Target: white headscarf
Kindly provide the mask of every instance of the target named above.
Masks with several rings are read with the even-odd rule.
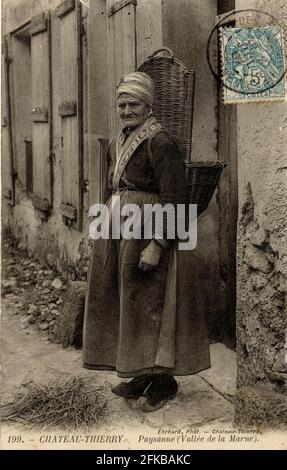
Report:
[[[121,79],[118,87],[116,93],[116,98],[125,93],[130,95],[142,101],[152,107],[154,100],[154,85],[153,81],[146,73],[142,72],[133,72],[126,75]]]

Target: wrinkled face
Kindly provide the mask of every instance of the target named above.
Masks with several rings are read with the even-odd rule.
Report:
[[[123,122],[123,127],[126,128],[126,127],[135,128],[142,124],[148,117],[149,107],[147,104],[132,96],[128,94],[121,94],[117,100],[117,108],[119,115]]]

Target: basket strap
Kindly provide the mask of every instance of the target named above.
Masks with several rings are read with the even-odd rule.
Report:
[[[153,166],[153,157],[151,143],[152,145],[152,140],[154,137],[158,132],[156,132],[148,138],[148,142],[147,147],[149,162],[150,162],[151,166]]]
[[[167,130],[163,127],[162,129],[157,131],[151,135],[148,139],[147,152],[148,150],[148,157],[151,164],[152,166],[153,161],[153,157],[151,143],[152,145],[152,140],[156,134],[160,132],[165,132],[169,137],[169,134]],[[177,143],[173,140],[172,141],[173,143],[177,149],[178,152],[181,157],[181,153]],[[187,162],[183,161],[185,165],[185,163]]]
[[[148,155],[149,160],[152,166],[153,166],[153,156],[152,149],[151,144],[152,146],[152,140],[155,136],[156,135],[160,132],[164,132],[168,134],[165,128],[162,127],[161,129],[157,130],[151,135],[149,136],[148,141],[147,147]]]

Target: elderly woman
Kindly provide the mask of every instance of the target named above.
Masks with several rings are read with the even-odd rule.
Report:
[[[83,362],[85,368],[100,370],[116,370],[119,377],[133,379],[120,383],[111,389],[114,393],[128,399],[135,399],[142,411],[152,411],[162,407],[165,402],[176,395],[178,388],[174,375],[186,375],[193,374],[210,366],[208,342],[203,307],[194,290],[190,263],[191,253],[177,251],[177,241],[167,238],[165,223],[162,238],[154,233],[152,239],[103,239],[95,240],[89,269],[84,328]],[[153,115],[154,89],[153,81],[145,73],[135,72],[127,75],[122,79],[117,90],[117,109],[123,123],[122,130],[110,146],[108,154],[108,185],[111,195],[120,196],[121,207],[128,203],[136,204],[142,209],[145,204],[171,204],[186,203],[186,188],[183,164],[177,148]],[[111,197],[106,205],[110,206]]]

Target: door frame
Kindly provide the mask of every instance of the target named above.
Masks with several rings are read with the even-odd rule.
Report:
[[[227,165],[221,176],[218,193],[219,217],[219,251],[220,277],[222,288],[222,306],[221,339],[229,347],[235,348],[236,340],[236,258],[237,236],[238,202],[238,180],[237,147],[237,109],[236,105],[224,105],[222,98],[222,91],[223,84],[218,82],[218,159],[226,163]],[[218,6],[217,11],[219,15],[230,12],[235,9],[235,0],[218,0]]]

